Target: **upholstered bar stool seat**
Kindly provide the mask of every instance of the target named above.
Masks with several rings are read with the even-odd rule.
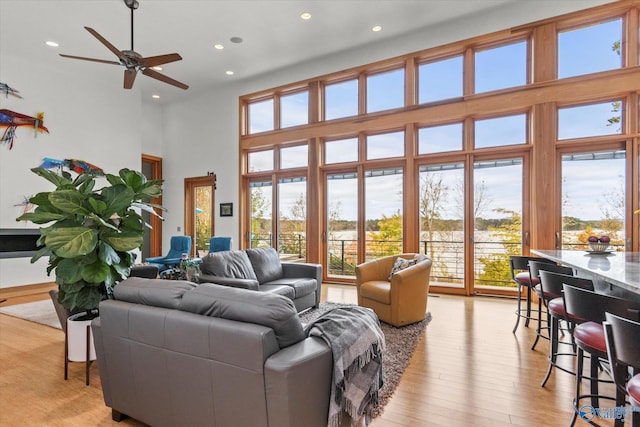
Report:
[[[598,323],[589,321],[576,325],[573,334],[576,344],[581,346],[585,349],[588,349],[589,353],[596,354],[602,358],[607,358],[607,352],[606,343],[603,325]]]
[[[628,382],[627,385],[627,392],[629,396],[629,399],[631,406],[640,407],[640,374],[633,376]]]

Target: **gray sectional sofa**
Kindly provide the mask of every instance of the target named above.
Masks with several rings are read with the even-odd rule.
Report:
[[[258,248],[254,249],[225,251],[211,253],[202,258],[200,282],[205,283],[214,283],[234,287],[282,295],[287,297],[293,301],[298,312],[319,305],[322,276],[322,268],[321,264],[295,263],[282,263],[277,251],[272,248]]]
[[[154,427],[171,426],[274,427],[326,427],[332,372],[332,351],[321,338],[306,337],[296,309],[291,299],[272,292],[259,292],[217,285],[155,279],[129,278],[114,287],[114,299],[100,302],[100,316],[92,324],[100,377],[106,405],[112,408],[113,419],[119,421],[125,414]]]

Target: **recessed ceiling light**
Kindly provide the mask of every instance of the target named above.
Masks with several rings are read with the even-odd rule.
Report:
[[[44,43],[48,46],[53,47],[58,47],[59,45],[59,44],[53,41],[47,41]]]
[[[160,95],[154,94],[152,96],[153,99],[160,99]]]
[[[214,48],[218,50],[223,50],[224,48],[225,47],[221,44],[216,44],[215,43]]]
[[[380,32],[382,30],[382,26],[378,25],[374,25],[376,26],[373,26],[371,30],[374,32]]]
[[[305,12],[300,15],[300,17],[301,19],[306,20],[310,20],[312,16],[311,13],[307,12]]]
[[[164,69],[160,66],[152,66],[154,67],[150,67],[154,70],[158,71],[162,71]]]
[[[230,40],[233,43],[242,43],[243,41],[244,40],[240,37],[234,36],[235,37],[231,37]]]
[[[224,73],[226,73],[226,75],[233,75],[235,74],[234,71],[230,70],[228,70]]]

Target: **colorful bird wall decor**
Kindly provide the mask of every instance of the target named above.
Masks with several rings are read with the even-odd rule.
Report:
[[[82,160],[74,159],[67,159],[61,160],[49,158],[44,158],[42,163],[41,163],[40,167],[47,169],[52,169],[56,168],[60,169],[64,167],[79,174],[84,172],[99,176],[105,175],[103,169],[97,166]]]
[[[44,113],[40,112],[34,117],[26,115],[5,109],[0,109],[0,127],[7,127],[0,138],[0,142],[4,143],[9,145],[9,149],[13,149],[13,143],[16,137],[15,132],[17,127],[25,126],[33,128],[35,131],[35,135],[45,132],[50,133],[43,123],[44,117]]]
[[[8,84],[0,82],[0,94],[4,93],[7,99],[9,95],[22,99],[22,95],[19,95],[19,91],[10,87]]]

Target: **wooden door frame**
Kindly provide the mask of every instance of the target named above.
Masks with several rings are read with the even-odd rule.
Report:
[[[215,235],[215,199],[216,179],[216,175],[207,175],[207,176],[184,178],[184,236],[188,235],[192,238],[192,242],[195,241],[192,230],[194,229],[195,221],[195,206],[194,189],[197,187],[211,186],[211,236]],[[193,243],[190,256],[195,256],[195,246]]]
[[[150,231],[150,256],[162,256],[162,220],[158,217],[154,215],[150,215],[150,226],[152,227]],[[151,179],[155,180],[159,180],[163,179],[162,164],[162,159],[163,158],[145,154],[141,154],[141,162],[150,164],[152,169],[152,175]],[[162,196],[151,200],[151,203],[162,205]]]

